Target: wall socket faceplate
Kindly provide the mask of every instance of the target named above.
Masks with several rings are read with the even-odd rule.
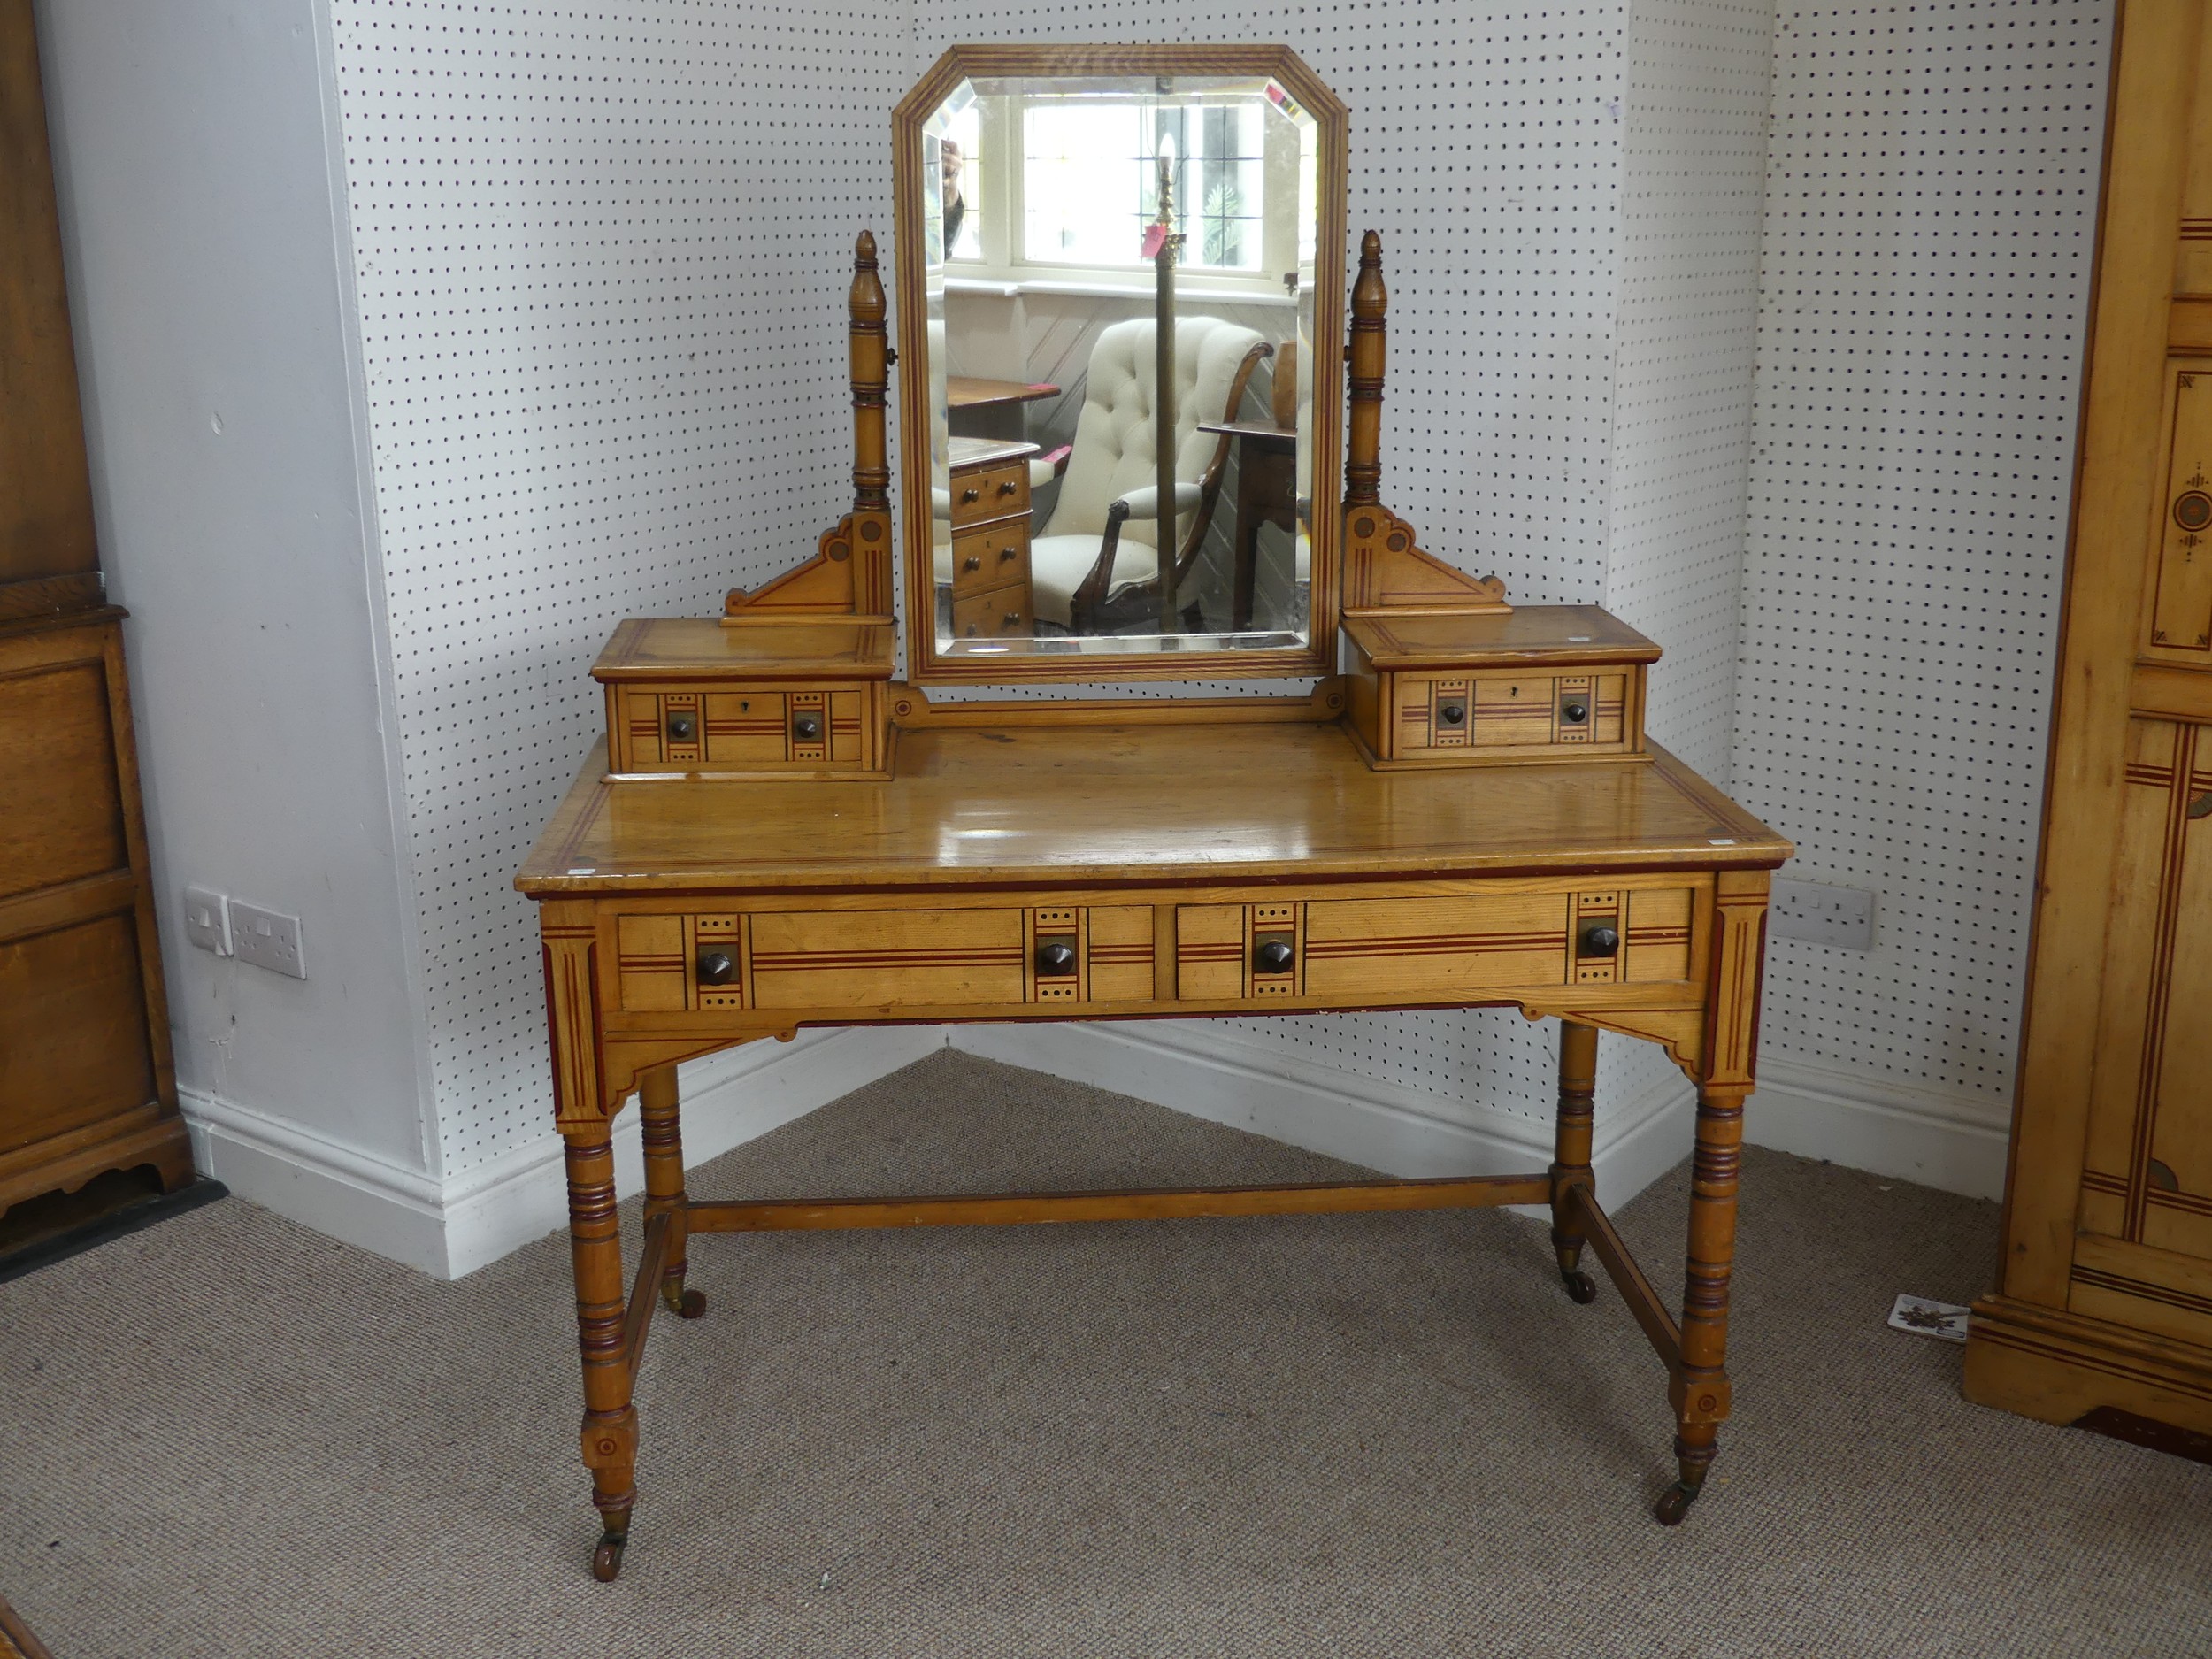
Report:
[[[1843,949],[1870,951],[1873,948],[1875,894],[1868,890],[1778,878],[1772,881],[1769,927],[1773,935]]]
[[[233,946],[238,959],[295,979],[306,979],[299,918],[256,907],[233,898],[228,904]]]

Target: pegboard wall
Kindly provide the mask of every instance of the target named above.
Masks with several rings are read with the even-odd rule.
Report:
[[[1668,648],[1655,677],[1654,731],[1801,842],[1807,873],[1885,889],[1883,946],[1871,960],[1780,944],[1768,998],[1767,1048],[2002,1098],[2020,971],[2101,121],[2105,0],[2028,0],[1774,13],[1767,0],[1481,5],[1464,0],[1335,0],[1293,6],[1096,0],[1017,5],[872,0],[800,9],[727,0],[330,0],[444,1174],[461,1173],[549,1133],[534,918],[508,881],[598,727],[588,662],[622,615],[711,611],[723,590],[795,563],[849,502],[841,311],[853,229],[872,222],[888,247],[888,111],[916,73],[955,39],[1282,40],[1352,105],[1351,227],[1381,230],[1393,300],[1383,490],[1440,557],[1503,578],[1524,602],[1608,602]],[[1554,1071],[1548,1034],[1509,1014],[1478,1011],[1223,1023],[1253,1043],[1478,1109],[1545,1116]],[[1606,1044],[1607,1100],[1664,1076],[1648,1054]]]
[[[1724,789],[1729,780],[1755,370],[1773,0],[1632,0],[1629,11],[1611,460],[1607,606],[1665,647],[1652,676],[1647,725],[1653,735]],[[1671,1064],[1650,1044],[1601,1043],[1607,1094],[1629,1099],[1668,1084]]]
[[[1755,357],[1773,0],[1634,0],[1630,12],[1612,457],[1608,606],[1666,647],[1652,679],[1649,727],[1670,749],[1724,788],[1729,777]]]
[[[1782,7],[1778,18],[1749,530],[1737,687],[1733,787],[1739,799],[1800,845],[1793,875],[1878,890],[1877,947],[1870,955],[1777,940],[1770,953],[1762,1052],[1943,1093],[1996,1126],[2007,1121],[2027,941],[2096,207],[2112,13],[2108,0],[1960,0],[1956,3]]]
[[[851,500],[843,305],[856,229],[889,219],[887,111],[909,82],[904,0],[795,7],[753,0],[332,0],[340,110],[442,1156],[449,1177],[550,1134],[541,979],[533,906],[511,888],[513,873],[598,733],[603,709],[588,666],[625,615],[714,613],[728,584],[754,582],[803,557]]]

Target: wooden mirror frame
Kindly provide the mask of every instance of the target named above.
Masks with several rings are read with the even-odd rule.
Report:
[[[947,50],[898,104],[894,114],[895,219],[899,347],[903,541],[906,567],[908,678],[918,683],[995,683],[1324,676],[1336,672],[1341,516],[1333,507],[1342,498],[1345,461],[1345,275],[1347,268],[1347,108],[1286,45],[957,45]],[[1309,638],[1302,649],[1265,651],[1199,650],[998,657],[986,665],[971,657],[948,663],[936,654],[936,605],[931,544],[929,443],[910,439],[931,429],[922,216],[918,189],[925,124],[961,80],[979,78],[1165,74],[1271,78],[1287,90],[1317,124],[1317,211],[1312,371],[1315,384]]]

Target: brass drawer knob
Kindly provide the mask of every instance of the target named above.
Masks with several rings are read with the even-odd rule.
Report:
[[[1256,972],[1271,974],[1278,974],[1289,972],[1294,965],[1294,955],[1293,947],[1288,941],[1278,939],[1263,941],[1257,945],[1254,954],[1254,965]]]
[[[1616,927],[1609,924],[1598,923],[1586,927],[1581,933],[1578,944],[1578,955],[1587,957],[1610,957],[1617,955],[1621,939]]]
[[[1561,704],[1561,713],[1563,719],[1570,725],[1579,725],[1586,721],[1588,715],[1588,705],[1586,700],[1577,697],[1569,699]]]
[[[737,976],[737,964],[733,957],[725,950],[705,950],[700,954],[696,963],[698,981],[703,985],[725,985],[733,982]]]
[[[1073,945],[1063,940],[1050,940],[1039,944],[1035,955],[1036,972],[1040,977],[1055,978],[1070,976],[1076,972],[1077,954]]]
[[[687,743],[693,741],[696,733],[696,716],[691,711],[678,711],[668,714],[665,726],[667,737],[672,742]]]
[[[823,729],[820,715],[803,711],[793,718],[791,728],[794,740],[803,744],[819,741]]]

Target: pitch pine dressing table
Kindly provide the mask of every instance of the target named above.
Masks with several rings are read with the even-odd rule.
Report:
[[[1593,1300],[1592,1250],[1666,1367],[1678,1471],[1656,1513],[1678,1523],[1703,1486],[1731,1402],[1724,1358],[1742,1103],[1751,1088],[1769,877],[1791,848],[1642,735],[1644,681],[1659,648],[1595,608],[1509,606],[1499,585],[1431,557],[1379,498],[1386,300],[1376,236],[1363,240],[1347,355],[1336,344],[1342,314],[1345,110],[1286,48],[1001,47],[952,50],[901,104],[895,121],[902,353],[890,352],[873,237],[861,234],[849,306],[856,503],[810,560],[709,618],[626,621],[597,663],[609,726],[517,880],[541,906],[557,1122],[565,1144],[599,1578],[618,1573],[629,1534],[639,1425],[632,1392],[657,1308],[699,1317],[689,1240],[700,1233],[1546,1205],[1568,1295]],[[690,1198],[680,1151],[678,1062],[809,1025],[1481,1006],[1561,1021],[1555,1161],[1530,1174],[1254,1187],[749,1202]],[[1048,385],[1106,328],[1134,328],[1148,433],[1101,474],[1090,404],[1030,403],[1025,442],[1071,449],[1039,560],[1064,541],[1087,567],[1100,632],[1078,634],[1032,618],[986,640],[960,632],[940,559],[950,464],[926,442],[905,445],[906,680],[898,680],[886,395],[896,360],[908,433],[943,419],[949,380],[983,376]],[[1632,1260],[1594,1193],[1591,1110],[1600,1028],[1658,1043],[1698,1088],[1686,1289],[1678,1321]],[[1298,376],[1296,475],[1341,511],[1255,501],[1264,524],[1212,533],[1199,498],[1220,363],[1275,358]],[[1300,678],[1286,695],[1178,700],[930,701],[931,684],[1217,679],[1234,673]],[[631,1094],[640,1097],[647,1183],[644,1236],[626,1291],[609,1130]],[[1057,359],[1019,357],[1037,339],[1059,342]]]

